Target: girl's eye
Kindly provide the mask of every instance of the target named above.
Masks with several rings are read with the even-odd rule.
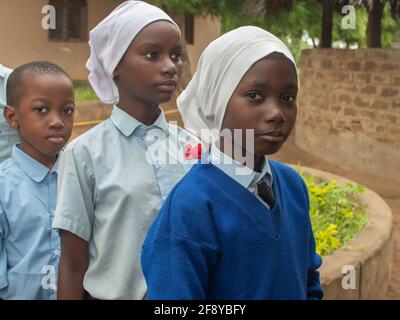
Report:
[[[153,52],[148,52],[150,53],[146,53],[145,56],[149,59],[153,60],[153,59],[157,58],[157,53]]]
[[[70,107],[66,107],[65,109],[64,107],[64,113],[67,114],[73,114],[74,113],[74,109]]]
[[[260,101],[262,100],[262,96],[258,93],[254,92],[251,92],[247,93],[247,95],[251,100],[256,101]]]
[[[291,104],[296,102],[296,97],[293,95],[286,95],[281,98],[281,99],[284,103],[288,103]]]
[[[47,112],[47,108],[43,106],[38,106],[40,107],[36,107],[35,110],[36,112],[41,113],[45,113]]]
[[[178,54],[174,54],[171,56],[172,60],[176,61],[180,61],[182,57],[182,54],[180,53],[176,53]]]

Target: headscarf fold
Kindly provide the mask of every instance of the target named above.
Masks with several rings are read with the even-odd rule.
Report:
[[[122,58],[131,43],[142,29],[153,22],[162,20],[171,22],[176,26],[179,32],[179,27],[164,11],[157,7],[142,1],[126,1],[113,10],[110,14],[93,29],[90,32],[89,40],[90,50],[90,57],[87,62],[86,66],[90,72],[88,79],[92,87],[101,101],[105,103],[115,103],[119,101],[119,95],[117,87],[113,79],[113,72]]]
[[[214,132],[213,140],[217,138],[214,134],[220,131],[228,102],[234,91],[245,74],[256,62],[274,52],[278,52],[283,54],[296,65],[295,61],[289,49],[281,40],[272,34],[258,27],[252,26],[246,26],[235,29],[221,36],[209,44],[200,57],[196,71],[186,88],[177,99],[177,104],[183,120],[185,128],[201,138],[201,129],[208,129]]]

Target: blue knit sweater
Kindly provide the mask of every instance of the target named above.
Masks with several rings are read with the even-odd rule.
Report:
[[[141,261],[148,288],[148,299],[321,299],[323,294],[319,281],[319,269],[322,260],[315,250],[315,243],[309,216],[309,203],[307,189],[301,177],[290,167],[275,161],[270,161],[273,177],[273,189],[276,201],[274,207],[269,210],[249,191],[212,164],[196,164],[171,192],[158,215],[151,226],[143,246]]]

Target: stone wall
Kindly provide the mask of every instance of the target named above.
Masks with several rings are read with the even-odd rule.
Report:
[[[393,254],[393,221],[391,209],[384,200],[376,193],[369,189],[365,188],[365,191],[358,198],[366,207],[367,219],[367,223],[354,239],[350,240],[346,245],[336,250],[323,258],[323,263],[319,270],[321,283],[324,288],[324,300],[358,300],[385,299],[390,280]],[[344,178],[327,172],[305,167],[301,167],[301,171],[308,173],[325,181],[334,180],[340,185],[354,182]]]
[[[300,67],[300,85],[299,110],[295,133],[295,142],[299,147],[328,161],[336,163],[345,168],[353,168],[394,180],[400,181],[400,50],[392,49],[363,49],[355,50],[333,49],[316,49],[302,51]]]

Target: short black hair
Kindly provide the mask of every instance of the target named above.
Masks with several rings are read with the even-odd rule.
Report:
[[[13,106],[17,106],[20,102],[20,100],[24,92],[23,81],[24,76],[27,75],[34,77],[41,74],[64,75],[71,80],[70,76],[59,66],[51,62],[47,61],[34,61],[22,65],[18,67],[12,72],[8,78],[6,88],[6,100],[8,105]]]

